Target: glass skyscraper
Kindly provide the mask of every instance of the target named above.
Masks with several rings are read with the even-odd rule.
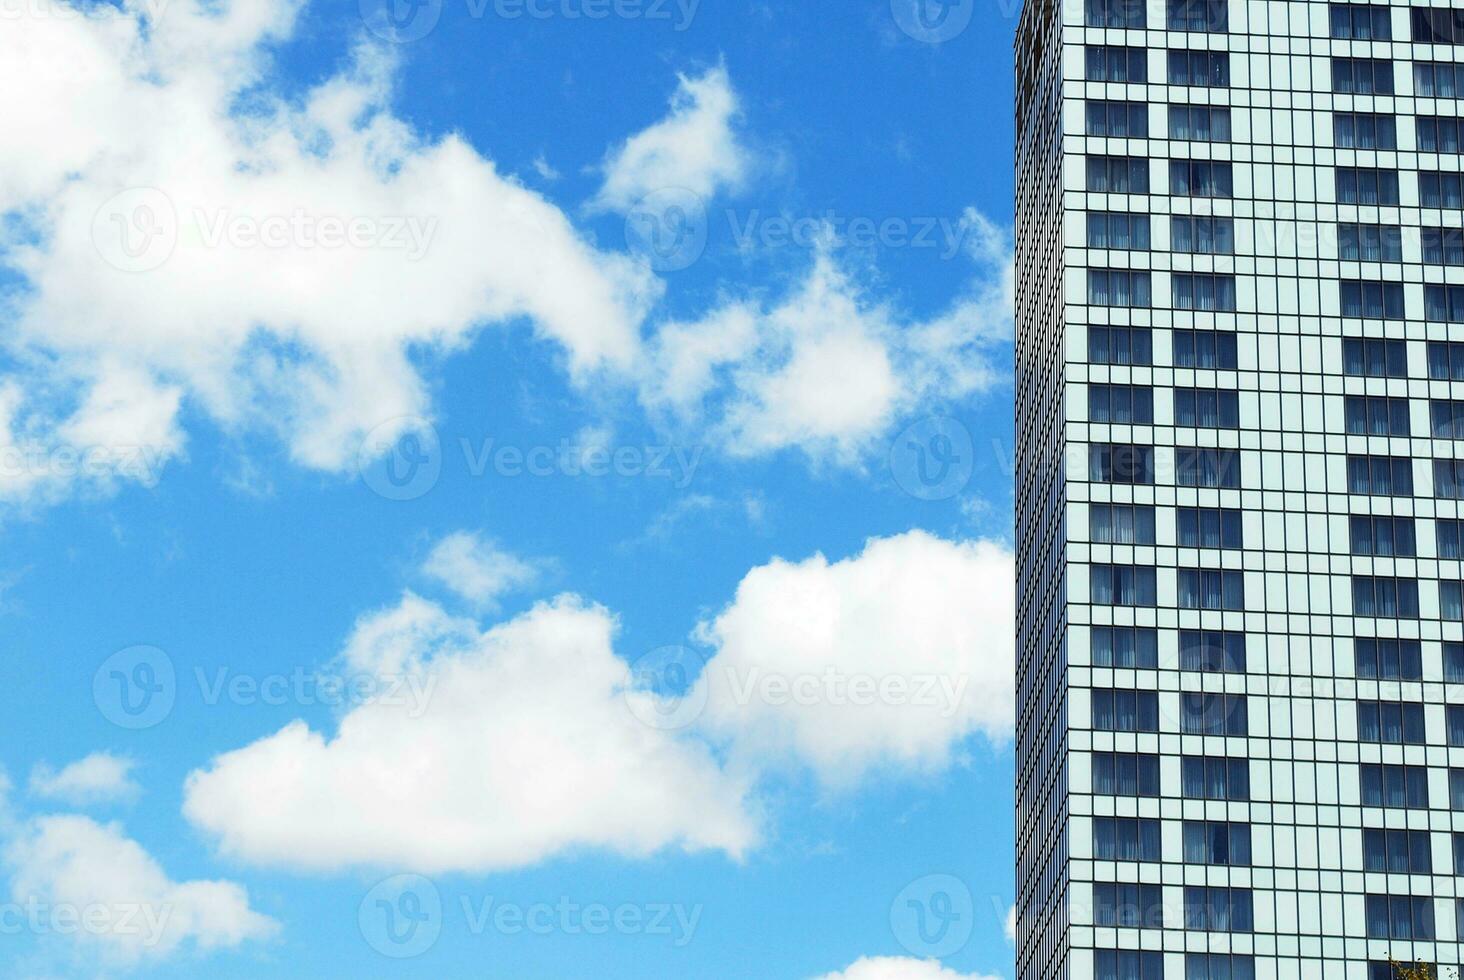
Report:
[[[1449,978],[1464,957],[1464,198],[1464,8],[1425,0],[1380,4],[1239,0],[1029,0],[1016,37],[1017,142],[1018,970],[1019,980],[1383,980],[1391,959],[1437,963]]]

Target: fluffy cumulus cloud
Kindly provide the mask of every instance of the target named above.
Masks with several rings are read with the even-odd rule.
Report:
[[[765,760],[783,757],[808,766],[828,785],[847,785],[880,768],[932,770],[946,766],[963,739],[978,733],[997,743],[1009,737],[1014,718],[1014,614],[1013,555],[992,542],[953,542],[919,531],[870,541],[861,554],[833,563],[820,554],[796,563],[778,559],[748,572],[731,603],[699,630],[702,639],[717,650],[703,672],[706,729],[732,742],[744,757]]]
[[[123,801],[134,798],[140,789],[130,776],[135,764],[132,759],[105,752],[97,752],[57,770],[43,763],[33,769],[29,782],[30,793],[36,797],[78,805]]]
[[[616,625],[608,611],[568,596],[540,604],[525,614],[483,632],[410,595],[400,606],[362,620],[342,656],[345,668],[383,679],[377,696],[344,715],[335,732],[317,732],[298,721],[244,748],[221,755],[187,779],[184,814],[232,857],[292,868],[326,870],[358,865],[483,872],[523,866],[574,849],[592,848],[639,856],[669,847],[740,854],[757,839],[745,783],[723,771],[703,744],[640,720],[654,694],[634,691],[630,667],[611,648]]]
[[[734,300],[694,321],[665,324],[655,337],[642,391],[642,402],[655,415],[673,424],[704,430],[735,455],[758,456],[795,447],[813,458],[849,464],[858,461],[904,415],[920,405],[956,400],[990,388],[1001,380],[1000,353],[1010,340],[1013,293],[1010,241],[1005,233],[973,209],[964,216],[959,227],[975,271],[968,290],[941,315],[914,322],[889,305],[868,295],[827,244],[819,248],[807,273],[794,289],[772,301]]]
[[[126,966],[153,962],[184,950],[207,951],[267,939],[276,933],[278,923],[252,909],[246,889],[228,881],[173,881],[150,855],[115,824],[101,824],[82,816],[57,814],[25,822],[3,848],[3,859],[11,874],[11,899],[22,909],[42,909],[53,915],[75,915],[74,920],[47,922],[48,931],[65,934],[92,947],[105,961]]]
[[[981,974],[968,974],[944,967],[937,960],[903,957],[863,957],[841,971],[825,974],[815,980],[1001,980],[1000,977]]]
[[[591,206],[623,212],[633,208],[643,197],[660,191],[685,190],[707,200],[723,189],[735,189],[743,183],[753,162],[735,127],[739,111],[737,98],[725,67],[719,66],[696,76],[682,75],[667,117],[632,137],[612,153],[604,166],[604,183]]]
[[[505,594],[531,584],[539,575],[541,570],[538,564],[513,555],[481,535],[460,530],[445,537],[435,544],[422,566],[423,573],[467,601],[481,607],[491,606]]]

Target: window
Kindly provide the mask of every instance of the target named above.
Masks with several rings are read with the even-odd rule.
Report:
[[[1428,152],[1459,153],[1461,149],[1459,120],[1457,118],[1433,116],[1419,116],[1416,120],[1416,130],[1419,150]]]
[[[1343,317],[1400,320],[1405,318],[1404,290],[1402,283],[1367,280],[1342,280],[1339,284],[1341,312]]]
[[[1333,57],[1332,62],[1333,92],[1341,94],[1394,94],[1394,67],[1391,61],[1379,59]]]
[[[1247,759],[1212,756],[1187,756],[1182,758],[1181,771],[1182,795],[1189,799],[1244,801],[1249,801],[1249,772]]]
[[[1239,450],[1229,449],[1212,449],[1189,447],[1180,447],[1175,450],[1176,483],[1181,486],[1212,488],[1238,489],[1240,485],[1241,455]],[[1460,475],[1464,475],[1463,467]]]
[[[1437,556],[1441,558],[1452,559],[1464,558],[1464,535],[1460,535],[1464,528],[1464,523],[1457,519],[1436,518],[1435,522],[1436,548]]]
[[[1442,645],[1444,678],[1446,682],[1457,683],[1464,682],[1464,643],[1453,641],[1445,641]]]
[[[1410,431],[1410,412],[1408,398],[1373,396],[1346,396],[1344,400],[1344,413],[1345,427],[1347,434],[1386,436],[1408,436]]]
[[[1125,83],[1142,83],[1147,81],[1147,52],[1145,48],[1117,46],[1090,45],[1085,48],[1085,79],[1089,81]]]
[[[1101,137],[1124,138],[1146,138],[1148,134],[1148,103],[1138,102],[1089,100],[1086,105],[1086,135]]]
[[[1095,730],[1118,732],[1158,732],[1159,716],[1156,692],[1127,689],[1096,688],[1091,691],[1093,715],[1092,725]]]
[[[1155,477],[1153,447],[1128,444],[1095,444],[1090,447],[1090,480],[1103,483],[1135,485],[1153,485]]]
[[[1430,401],[1430,421],[1431,433],[1435,438],[1454,439],[1464,437],[1464,401],[1435,399]]]
[[[1090,305],[1121,307],[1147,307],[1151,305],[1150,272],[1122,269],[1089,269],[1088,274],[1088,301]]]
[[[1394,764],[1361,764],[1359,768],[1361,803],[1365,806],[1425,809],[1429,807],[1428,774],[1426,767]]]
[[[1246,669],[1246,645],[1245,634],[1231,631],[1195,630],[1186,630],[1179,633],[1180,666],[1182,670],[1243,673]]]
[[[1245,736],[1248,731],[1248,708],[1246,696],[1239,694],[1200,692],[1182,692],[1180,696],[1181,708],[1181,732],[1188,734],[1227,736]]]
[[[1402,262],[1402,235],[1400,226],[1347,223],[1339,223],[1337,227],[1339,257],[1345,260],[1383,262]]]
[[[1432,871],[1430,835],[1427,831],[1365,829],[1363,833],[1364,870],[1378,872],[1428,874]]]
[[[1237,307],[1236,279],[1234,275],[1210,273],[1173,273],[1172,278],[1173,307],[1177,309],[1205,311],[1235,311]]]
[[[1132,250],[1148,250],[1150,246],[1150,220],[1148,215],[1099,211],[1087,213],[1087,245],[1092,248],[1106,248]]]
[[[1251,862],[1251,829],[1248,824],[1219,821],[1184,821],[1182,834],[1184,863],[1229,866],[1249,866]]]
[[[1104,504],[1089,504],[1090,528],[1090,539],[1097,543],[1154,545],[1155,541],[1155,509],[1150,505]]]
[[[1331,38],[1358,40],[1391,40],[1391,20],[1388,6],[1383,5],[1335,3],[1329,5]]]
[[[1226,0],[1166,0],[1166,21],[1167,29],[1173,31],[1208,32],[1222,33],[1228,31],[1228,9]]]
[[[1121,424],[1151,424],[1153,420],[1153,390],[1149,386],[1090,384],[1088,388],[1089,396],[1089,418],[1090,422]]]
[[[1256,975],[1253,957],[1245,954],[1203,953],[1186,953],[1185,958],[1185,971],[1184,980],[1255,980]]]
[[[1114,950],[1094,950],[1094,980],[1164,980],[1164,954],[1156,951]]]
[[[1449,805],[1451,810],[1464,810],[1464,769],[1449,769],[1450,801]]]
[[[1423,705],[1419,703],[1387,701],[1358,701],[1356,705],[1358,737],[1360,741],[1387,744],[1423,744],[1426,739]]]
[[[1147,158],[1120,156],[1089,155],[1086,159],[1086,190],[1090,192],[1145,194],[1149,192],[1149,167]]]
[[[1175,388],[1174,393],[1175,425],[1199,427],[1237,429],[1240,425],[1237,391],[1227,389]]]
[[[1368,961],[1366,980],[1401,980],[1392,963],[1385,961]]]
[[[1425,227],[1420,230],[1423,257],[1423,261],[1427,264],[1447,266],[1464,266],[1464,230],[1457,228]]]
[[[1231,117],[1229,108],[1223,107],[1171,104],[1168,108],[1168,135],[1170,139],[1209,142],[1227,142],[1231,140]]]
[[[1456,44],[1464,43],[1464,10],[1459,9],[1424,7],[1412,7],[1411,12],[1412,41],[1419,43]]]
[[[1451,746],[1464,746],[1464,705],[1452,704],[1446,706],[1445,715],[1447,743]]]
[[[1349,519],[1351,554],[1384,557],[1413,557],[1417,555],[1415,531],[1412,519],[1407,517],[1352,515]]]
[[[1181,507],[1177,511],[1177,530],[1178,542],[1181,547],[1204,548],[1243,548],[1243,525],[1241,511],[1237,509]]]
[[[1380,377],[1407,377],[1406,342],[1399,340],[1390,340],[1355,338],[1345,338],[1343,344],[1344,372],[1351,376]],[[1461,361],[1461,379],[1464,379],[1464,361]]]
[[[1464,285],[1425,285],[1425,319],[1446,322],[1464,322]]]
[[[1094,752],[1092,759],[1092,789],[1095,794],[1120,796],[1155,797],[1160,795],[1159,756],[1151,754],[1106,752]]]
[[[1440,619],[1460,621],[1464,619],[1464,588],[1460,582],[1440,581],[1439,586]]]
[[[1412,579],[1377,576],[1367,576],[1353,575],[1352,580],[1353,615],[1386,618],[1418,618],[1419,613],[1417,581]]]
[[[1456,172],[1419,172],[1420,199],[1423,207],[1459,209],[1464,207],[1464,174]]]
[[[1365,895],[1366,925],[1366,934],[1368,938],[1403,940],[1431,940],[1435,939],[1433,902],[1431,898],[1411,896],[1371,895]]]
[[[1228,87],[1230,83],[1230,69],[1227,52],[1202,50],[1170,50],[1167,57],[1168,81],[1170,85],[1200,87]]]
[[[1452,847],[1454,872],[1455,876],[1464,875],[1464,834],[1455,831],[1451,836],[1452,838]]]
[[[1236,336],[1233,332],[1222,331],[1184,329],[1173,331],[1173,360],[1176,367],[1235,370],[1238,365]]]
[[[1396,121],[1394,115],[1356,112],[1335,112],[1334,117],[1334,147],[1343,148],[1397,150]]]
[[[1095,604],[1137,606],[1156,606],[1156,572],[1153,567],[1125,565],[1093,564],[1090,568],[1090,601]]]
[[[1337,203],[1368,205],[1397,205],[1399,201],[1399,190],[1398,175],[1396,171],[1371,168],[1347,167],[1337,167],[1335,179]]]
[[[1249,932],[1253,930],[1253,911],[1251,890],[1244,888],[1185,886],[1184,894],[1185,929],[1202,931]]]
[[[1151,331],[1147,328],[1088,326],[1088,360],[1093,363],[1119,365],[1149,365],[1153,364]]]
[[[1227,162],[1196,160],[1171,160],[1169,166],[1170,190],[1173,195],[1207,198],[1230,198],[1233,194],[1233,179],[1231,163]]]
[[[1153,669],[1157,668],[1157,632],[1154,628],[1121,626],[1096,626],[1091,628],[1091,658],[1094,666],[1107,667]]]
[[[1241,571],[1208,569],[1181,569],[1177,573],[1179,609],[1241,610],[1245,609],[1244,588],[1244,575]]]
[[[1459,64],[1444,62],[1415,62],[1414,69],[1415,95],[1422,97],[1456,98],[1464,94],[1464,64]]]
[[[1162,887],[1156,884],[1143,884],[1099,882],[1093,884],[1093,920],[1095,925],[1113,927],[1140,927],[1163,928],[1163,910]]]
[[[1372,456],[1348,456],[1347,461],[1348,491],[1355,494],[1386,496],[1409,496],[1413,495],[1412,460],[1406,457]]]
[[[1376,638],[1355,638],[1354,643],[1355,676],[1366,679],[1395,680],[1418,680],[1422,678],[1420,641],[1413,639]]]
[[[1234,221],[1230,218],[1199,216],[1173,216],[1171,220],[1171,251],[1198,254],[1234,254]]]
[[[1162,860],[1160,820],[1154,819],[1095,817],[1093,823],[1093,856],[1099,860],[1156,862]]]
[[[1447,499],[1464,499],[1464,460],[1442,459],[1435,459],[1433,463],[1434,493],[1436,497]]]

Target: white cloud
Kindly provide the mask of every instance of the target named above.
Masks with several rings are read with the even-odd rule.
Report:
[[[173,881],[139,844],[127,837],[118,824],[100,824],[79,815],[46,816],[29,822],[8,842],[3,855],[11,873],[11,898],[18,904],[75,912],[85,927],[72,933],[78,942],[93,945],[104,959],[126,965],[155,961],[187,947],[202,951],[236,947],[247,941],[270,938],[279,928],[273,920],[251,909],[246,889],[228,881]]]
[[[744,181],[751,165],[750,155],[733,128],[739,114],[738,101],[725,67],[717,66],[696,77],[681,75],[669,116],[631,138],[606,160],[604,183],[592,204],[595,208],[625,212],[643,197],[654,192],[674,189],[690,191],[707,200],[723,188],[736,189]]]
[[[481,607],[490,607],[505,594],[532,584],[540,574],[540,566],[506,552],[494,543],[473,532],[460,531],[448,535],[436,544],[423,564],[422,572],[464,599]]]
[[[816,250],[809,272],[790,293],[775,301],[734,300],[694,321],[666,324],[653,339],[649,371],[644,372],[641,399],[649,411],[673,425],[706,431],[733,455],[758,456],[796,447],[814,459],[855,464],[883,439],[900,417],[925,405],[953,401],[990,388],[1002,379],[995,358],[1010,340],[1013,293],[1010,244],[1004,233],[973,209],[959,224],[967,255],[977,266],[967,291],[939,317],[913,322],[889,305],[872,299],[836,258],[827,242]]]
[[[1012,943],[1016,942],[1017,914],[1016,907],[1013,905],[1008,911],[1004,921],[1004,933],[1008,941]]]
[[[797,563],[776,559],[747,573],[731,604],[699,629],[700,639],[717,649],[701,677],[708,697],[703,721],[709,731],[732,742],[741,757],[766,764],[783,757],[811,767],[826,785],[847,786],[880,768],[935,770],[949,764],[960,741],[977,732],[998,743],[1009,738],[1014,719],[1014,605],[1013,554],[993,542],[949,542],[919,530],[868,542],[861,554],[832,564],[821,554]]]
[[[668,847],[721,850],[736,857],[755,842],[757,833],[744,782],[723,772],[701,743],[640,722],[626,703],[632,682],[630,667],[611,649],[616,623],[606,610],[565,596],[481,633],[410,595],[399,607],[362,620],[342,657],[349,668],[381,675],[403,670],[421,699],[383,697],[350,710],[330,736],[296,722],[248,746],[219,756],[186,781],[184,814],[233,858],[301,869],[328,870],[354,866],[406,867],[425,873],[452,870],[485,872],[523,866],[572,850],[589,848],[640,856]]]
[[[967,974],[943,967],[938,960],[903,957],[864,957],[856,961],[842,971],[826,974],[815,980],[1002,980],[997,975]]]
[[[99,751],[70,764],[58,771],[45,764],[38,764],[32,771],[29,782],[30,794],[46,799],[58,800],[77,806],[90,804],[121,801],[135,797],[140,789],[130,776],[135,764],[135,760]]]

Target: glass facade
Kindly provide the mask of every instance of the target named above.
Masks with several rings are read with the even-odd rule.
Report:
[[[1018,574],[1017,958],[1019,980],[1384,980],[1390,959],[1438,963],[1440,978],[1458,978],[1464,947],[1464,673],[1464,2],[1323,3],[1288,0],[1028,0],[1016,36],[1016,511]]]

